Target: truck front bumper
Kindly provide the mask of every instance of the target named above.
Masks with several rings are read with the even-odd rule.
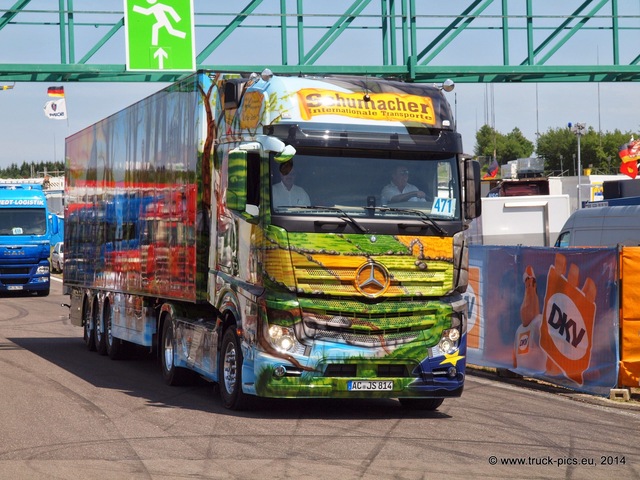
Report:
[[[392,364],[388,361],[376,359],[363,360],[359,363],[340,363],[338,359],[333,360],[326,359],[316,365],[314,370],[303,370],[278,358],[259,352],[254,360],[255,374],[252,368],[243,368],[243,388],[245,392],[265,397],[280,398],[434,398],[460,397],[463,390],[465,374],[465,358],[459,355],[455,361],[445,357],[426,358],[418,364],[414,362],[402,362],[395,359]],[[406,366],[403,376],[392,375],[380,376],[380,372],[391,372]]]

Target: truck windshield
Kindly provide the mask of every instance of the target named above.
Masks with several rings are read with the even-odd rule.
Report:
[[[376,157],[371,157],[371,150],[360,156],[351,151],[331,151],[331,154],[315,155],[298,152],[292,161],[282,165],[272,162],[270,175],[271,181],[271,206],[273,214],[292,215],[332,215],[356,217],[360,216],[411,217],[428,217],[443,220],[456,220],[460,218],[460,189],[458,183],[458,168],[455,156],[433,159],[428,159],[418,154],[393,156],[388,152],[382,152]]]
[[[0,235],[42,235],[46,233],[46,213],[45,209],[39,208],[14,208],[8,209],[0,209]]]

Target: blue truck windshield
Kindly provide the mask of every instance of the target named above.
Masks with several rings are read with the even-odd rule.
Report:
[[[46,210],[43,208],[12,208],[10,209],[0,209],[0,235],[44,235],[46,232]]]
[[[460,218],[460,189],[457,183],[458,175],[456,157],[428,160],[417,156],[393,158],[378,158],[351,156],[343,156],[336,151],[334,156],[309,155],[298,153],[290,164],[279,165],[274,162],[271,166],[271,206],[273,214],[310,215],[327,215],[333,208],[352,216],[370,216],[383,213],[387,216],[401,217],[427,215],[444,219],[456,220]]]

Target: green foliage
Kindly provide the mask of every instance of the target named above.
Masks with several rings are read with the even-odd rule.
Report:
[[[592,168],[594,173],[607,174],[618,174],[620,162],[618,155],[619,148],[633,137],[638,139],[638,135],[630,131],[623,133],[619,131],[599,133],[591,127],[580,138],[580,162],[583,169]],[[545,158],[545,170],[559,174],[563,171],[565,175],[577,175],[577,160],[578,144],[577,137],[570,129],[564,128],[550,129],[539,136],[536,150],[537,156]]]
[[[488,125],[484,125],[476,134],[476,144],[474,150],[475,156],[496,157],[500,165],[505,165],[508,161],[531,156],[541,157],[545,159],[545,169],[547,173],[570,175],[577,175],[577,160],[578,144],[577,137],[568,127],[551,128],[538,136],[534,155],[534,144],[527,139],[517,127],[505,135],[497,131]],[[583,169],[591,168],[594,173],[607,174],[614,174],[618,173],[620,162],[618,155],[619,148],[632,138],[640,138],[639,134],[629,131],[623,133],[618,130],[611,132],[597,132],[591,126],[580,138],[580,162]]]
[[[517,127],[506,135],[498,132],[487,124],[480,128],[476,135],[476,145],[474,149],[475,155],[489,157],[493,158],[495,156],[499,164],[503,165],[509,161],[519,158],[523,158],[530,157],[534,150],[534,146],[532,142],[527,139]]]
[[[505,164],[509,160],[520,158],[526,158],[531,156],[534,151],[534,144],[525,137],[519,129],[516,126],[512,131],[503,137],[498,159],[503,159]]]
[[[476,156],[493,157],[494,153],[497,148],[498,136],[503,136],[494,129],[488,125],[483,125],[476,134],[476,144],[474,148],[474,153]]]
[[[23,162],[21,166],[16,163],[12,163],[8,168],[0,169],[0,178],[11,179],[31,178],[41,176],[46,171],[50,173],[57,172],[64,172],[65,167],[63,162],[33,162],[31,163]]]
[[[559,172],[564,171],[571,175],[574,175],[573,164],[573,156],[577,151],[577,139],[570,129],[566,128],[549,129],[546,133],[541,134],[538,139],[536,151],[537,155],[545,158],[545,169]]]

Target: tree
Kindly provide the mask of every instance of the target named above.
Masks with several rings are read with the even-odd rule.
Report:
[[[476,156],[495,157],[500,165],[505,164],[511,160],[528,157],[534,152],[534,144],[525,137],[520,130],[516,127],[506,135],[501,134],[487,124],[480,128],[476,135],[476,144],[474,151]]]
[[[498,139],[501,135],[494,129],[488,125],[485,124],[480,128],[476,134],[476,144],[474,148],[474,152],[476,156],[493,157],[496,152]]]
[[[577,140],[575,135],[567,127],[554,129],[550,128],[547,132],[540,134],[537,141],[536,152],[538,156],[545,158],[545,169],[561,174],[566,171],[569,175],[575,175],[574,156],[577,151]]]
[[[583,169],[592,167],[600,173],[611,174],[617,174],[620,162],[618,155],[619,148],[635,135],[631,132],[622,133],[618,130],[613,132],[599,133],[590,127],[580,138],[580,162]],[[537,155],[545,159],[545,170],[561,174],[577,175],[577,136],[568,128],[550,129],[539,136],[536,148]]]
[[[527,158],[531,156],[534,150],[534,144],[525,137],[519,129],[516,127],[509,133],[503,137],[499,154],[499,163],[506,163],[510,160],[514,160],[520,158]]]
[[[64,162],[41,162],[36,163],[34,162],[30,163],[24,162],[19,167],[16,163],[12,163],[7,169],[0,169],[0,178],[15,179],[30,178],[34,176],[42,176],[44,171],[51,172],[64,172]]]

